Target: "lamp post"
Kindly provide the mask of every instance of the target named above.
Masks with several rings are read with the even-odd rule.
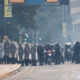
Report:
[[[19,36],[19,43],[22,44],[22,33],[20,31]]]

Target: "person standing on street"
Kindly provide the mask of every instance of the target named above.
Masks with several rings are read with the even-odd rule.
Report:
[[[11,62],[13,65],[16,61],[15,57],[16,47],[14,43],[12,42],[10,46],[10,50],[11,56]]]
[[[3,64],[3,52],[4,46],[3,48],[3,43],[0,43],[0,64]]]
[[[76,43],[73,48],[73,55],[72,62],[76,62],[74,63],[79,64],[80,62],[80,42],[76,42]]]
[[[8,40],[6,40],[4,44],[4,62],[5,64],[9,64],[10,60],[9,56],[10,50],[10,44]]]
[[[32,61],[32,66],[36,66],[36,46],[37,45],[33,44],[31,49]]]
[[[44,53],[44,50],[42,46],[40,44],[37,49],[38,55],[38,59],[40,67],[42,64],[43,66],[44,59],[44,55],[43,57]]]
[[[55,46],[55,62],[53,63],[58,64],[60,64],[62,61],[62,57],[61,48],[59,44],[57,43]]]
[[[30,59],[29,61],[29,56],[30,52],[29,45],[27,44],[25,44],[24,52],[25,54],[25,65],[29,65]]]
[[[19,60],[19,64],[22,64],[23,67],[23,48],[21,44],[19,44],[18,48],[18,52]]]

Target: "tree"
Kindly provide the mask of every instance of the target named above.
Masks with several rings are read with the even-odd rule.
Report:
[[[0,23],[0,34],[3,35],[8,35],[10,39],[18,40],[19,33],[20,29],[25,28],[26,29],[31,28],[35,28],[35,22],[34,17],[36,14],[36,9],[40,6],[30,6],[22,4],[13,4],[12,6],[13,8],[12,9],[13,17],[11,18],[4,18],[3,15],[0,15],[1,16]],[[1,5],[0,8],[1,8],[1,12],[0,13],[3,14],[4,14],[3,7],[3,5]]]
[[[29,5],[31,6],[26,5],[22,5],[21,4],[17,5],[13,5],[13,13],[14,23],[17,23],[15,24],[20,25],[20,27],[30,28],[34,28],[35,26],[35,22],[34,17],[36,14],[36,8],[37,10],[38,6],[33,6]]]

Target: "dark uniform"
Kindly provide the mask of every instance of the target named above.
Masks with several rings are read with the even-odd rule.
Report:
[[[32,60],[32,65],[35,66],[36,66],[36,46],[34,46],[36,45],[32,46],[31,50]]]
[[[6,39],[6,42],[4,44],[4,63],[7,64],[5,63],[9,64],[10,62],[9,54],[10,52],[10,45],[8,41]]]
[[[54,63],[56,64],[60,64],[62,61],[62,57],[61,48],[58,43],[57,45],[56,43],[55,48],[55,59]]]
[[[38,55],[38,60],[40,65],[43,65],[44,60],[44,56],[43,53],[44,55],[44,50],[42,46],[40,44],[37,49]]]
[[[74,53],[73,51],[73,57],[72,62],[79,63],[80,63],[80,43],[79,42],[75,42],[77,43],[75,44],[73,49]]]
[[[22,64],[23,67],[23,49],[20,43],[19,45],[18,51],[19,59],[19,63]]]
[[[26,44],[24,49],[25,57],[25,65],[28,65],[30,61],[29,58],[30,51],[29,46],[30,45]]]
[[[71,61],[72,57],[72,55],[71,46],[67,44],[65,46],[65,61]]]
[[[13,65],[16,61],[15,57],[16,47],[12,42],[10,46],[11,60],[11,62]]]
[[[51,46],[52,54],[52,62],[56,61],[55,60],[55,46],[53,45]]]
[[[0,43],[0,64],[3,64],[3,53],[2,55],[3,49],[3,43]]]
[[[45,64],[51,64],[52,62],[52,51],[51,46],[52,45],[49,44],[45,45],[44,49],[45,59]],[[50,55],[49,56],[49,54],[50,54]]]

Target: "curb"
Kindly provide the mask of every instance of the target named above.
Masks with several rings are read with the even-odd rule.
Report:
[[[33,67],[29,67],[31,68],[29,69],[24,73],[18,76],[15,76],[17,77],[10,79],[12,80],[16,80],[24,77],[27,76],[33,72],[34,68]]]
[[[19,68],[9,72],[5,73],[1,75],[0,74],[0,79],[2,79],[6,78],[15,74],[21,70],[21,66],[20,64]]]

